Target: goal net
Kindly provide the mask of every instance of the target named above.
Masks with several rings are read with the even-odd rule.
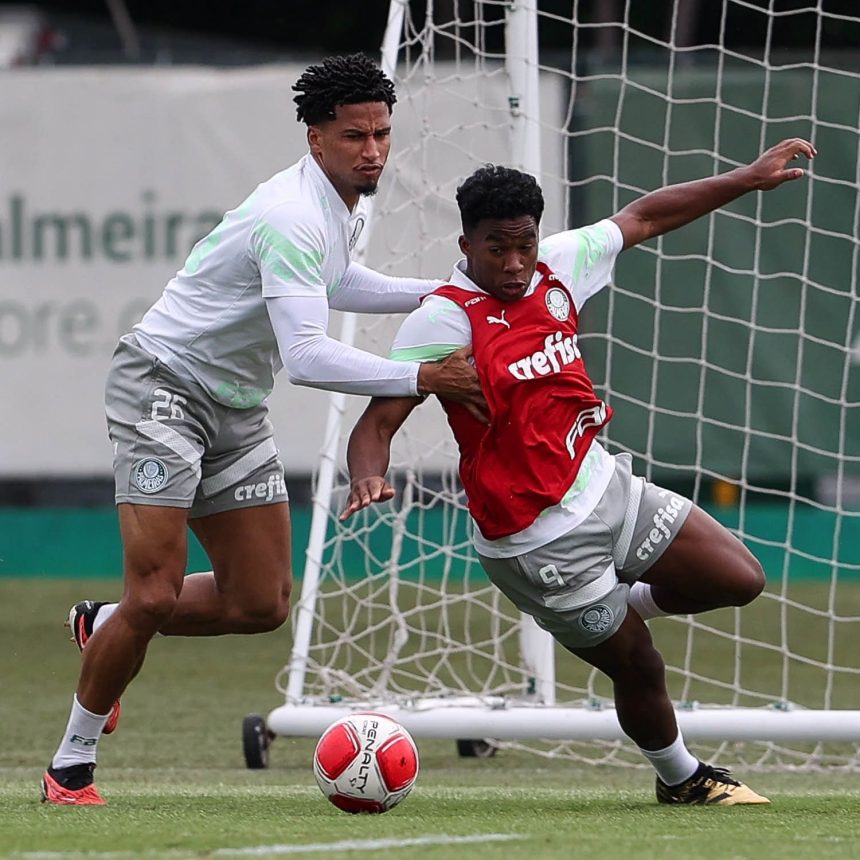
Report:
[[[598,220],[655,187],[730,170],[786,136],[811,138],[820,153],[805,179],[766,195],[752,194],[685,228],[620,255],[613,284],[585,306],[580,344],[596,387],[617,412],[603,439],[610,450],[631,452],[638,474],[687,494],[730,528],[760,558],[769,579],[765,593],[748,608],[651,621],[684,734],[703,754],[760,767],[858,766],[860,733],[860,324],[858,317],[858,115],[860,103],[860,13],[852,3],[755,0],[636,2],[506,2],[452,0],[411,5],[394,1],[384,56],[398,83],[393,150],[376,206],[367,260],[379,270],[444,278],[457,256],[456,185],[482,162],[503,162],[538,174],[548,200],[542,235]],[[419,736],[474,738],[598,762],[639,763],[617,726],[608,680],[558,648],[489,584],[475,558],[453,441],[437,403],[428,401],[415,411],[396,439],[391,470],[397,498],[339,523],[346,490],[344,444],[364,402],[334,394],[316,484],[314,516],[301,593],[295,600],[293,654],[277,681],[287,700],[267,718],[275,734],[317,734],[346,708],[370,706],[396,715]],[[400,320],[344,317],[342,338],[384,355]]]

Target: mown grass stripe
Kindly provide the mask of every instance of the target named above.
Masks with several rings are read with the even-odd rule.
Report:
[[[247,857],[281,855],[295,855],[311,853],[326,853],[338,851],[368,851],[425,846],[440,846],[509,841],[523,839],[524,835],[495,833],[458,836],[442,834],[408,838],[390,838],[359,840],[343,840],[334,842],[301,844],[280,844],[218,849],[212,852],[212,856],[225,857]],[[117,860],[147,856],[152,852],[114,851],[101,852],[93,851],[34,851],[12,854],[19,860],[99,860]],[[157,852],[159,857],[186,857],[196,852],[174,850]]]

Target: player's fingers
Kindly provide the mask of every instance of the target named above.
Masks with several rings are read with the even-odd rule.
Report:
[[[350,501],[339,516],[339,521],[344,521],[350,517],[354,513],[359,509],[353,501]]]
[[[457,349],[448,356],[448,360],[453,360],[466,361],[471,353],[471,346],[465,346]]]
[[[769,150],[764,156],[773,158],[782,159],[786,162],[796,159],[801,155],[811,159],[816,153],[814,147],[806,140],[799,138],[791,138],[782,140]]]
[[[467,363],[472,367],[474,366],[473,351],[473,347],[471,343],[465,346],[460,348],[450,355],[459,359],[457,360]]]
[[[785,140],[785,144],[792,152],[791,158],[795,159],[802,155],[808,158],[814,157],[817,153],[815,147],[807,140],[799,138]]]
[[[356,512],[368,506],[371,502],[370,495],[363,484],[357,484],[351,489],[347,504],[339,518],[339,520],[343,521]]]

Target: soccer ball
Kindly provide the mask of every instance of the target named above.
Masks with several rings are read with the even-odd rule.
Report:
[[[384,715],[370,712],[352,713],[335,722],[323,733],[316,746],[313,760],[314,774],[322,791],[335,806],[350,813],[380,813],[388,811],[403,800],[415,784],[419,768],[417,747],[409,733],[394,720]]]

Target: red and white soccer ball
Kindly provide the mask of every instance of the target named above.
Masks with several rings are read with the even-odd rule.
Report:
[[[387,716],[370,712],[352,714],[335,722],[323,733],[315,749],[313,763],[315,777],[322,791],[335,806],[350,813],[380,813],[388,811],[402,801],[414,786],[419,770],[418,752],[412,737],[400,724]]]

